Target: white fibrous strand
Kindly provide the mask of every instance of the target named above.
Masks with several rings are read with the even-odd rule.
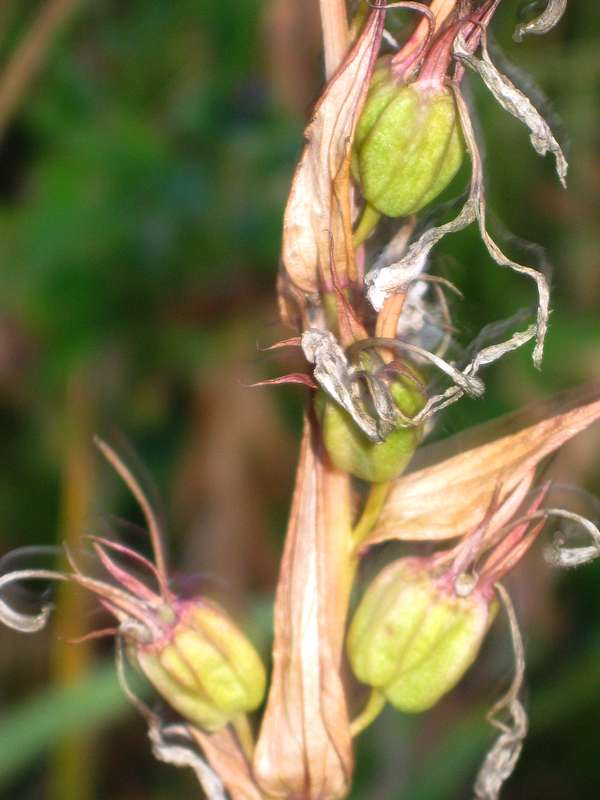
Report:
[[[454,47],[454,55],[478,74],[499,104],[509,113],[521,122],[529,129],[531,143],[537,153],[543,156],[549,151],[555,156],[556,170],[563,187],[566,187],[566,178],[568,163],[562,149],[553,134],[549,125],[524,92],[517,88],[509,78],[501,72],[492,62],[488,51],[485,31],[481,37],[481,58],[477,58],[467,47],[463,37],[457,37]]]
[[[515,30],[513,37],[516,42],[521,42],[524,36],[529,35],[542,35],[547,33],[553,29],[559,22],[564,14],[567,6],[567,0],[548,0],[545,10],[530,22],[519,25]]]
[[[500,598],[508,616],[515,661],[515,674],[509,690],[490,710],[487,716],[489,723],[499,730],[500,734],[486,756],[476,779],[474,790],[476,800],[498,800],[502,786],[513,772],[521,752],[528,728],[528,717],[519,698],[519,694],[523,683],[525,668],[524,647],[515,612],[509,595],[501,584],[496,584],[496,591]],[[505,722],[498,716],[508,711],[509,721]]]

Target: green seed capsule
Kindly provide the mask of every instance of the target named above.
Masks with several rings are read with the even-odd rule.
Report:
[[[475,593],[468,597],[458,597],[441,590],[429,573],[416,566],[413,561],[402,559],[388,566],[368,588],[354,615],[348,634],[347,647],[352,668],[358,680],[379,690],[391,704],[401,711],[415,713],[429,709],[457,684],[476,657],[488,629],[496,614],[496,603],[490,604],[481,594]]]
[[[368,97],[357,127],[354,143],[353,171],[368,204],[380,213],[393,218],[415,214],[439,195],[451,181],[461,165],[464,147],[458,122],[456,103],[451,90],[443,86],[433,87],[417,83],[397,85],[387,65],[376,70],[369,91]]]
[[[377,443],[373,442],[361,431],[348,413],[322,392],[318,392],[315,403],[316,411],[321,423],[325,447],[332,462],[337,468],[365,481],[378,483],[394,479],[400,475],[412,457],[422,437],[422,426],[399,427],[391,432],[383,442]],[[414,382],[406,378],[400,378],[390,385],[389,389],[397,408],[406,416],[411,417],[420,411],[425,402],[423,394]]]
[[[253,710],[261,703],[265,692],[266,679],[264,667],[253,646],[220,608],[205,601],[188,603],[182,610],[180,618],[164,640],[145,645],[132,645],[134,657],[143,673],[167,702],[184,717],[205,730],[214,731],[221,729],[239,713]]]

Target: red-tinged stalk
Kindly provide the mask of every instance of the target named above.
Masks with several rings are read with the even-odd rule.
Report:
[[[161,594],[165,600],[174,599],[168,585],[167,568],[162,539],[162,533],[157,518],[144,493],[132,473],[124,463],[108,445],[97,437],[96,444],[105,457],[122,479],[134,496],[143,512],[147,525],[153,551],[157,577]]]
[[[438,32],[457,5],[458,0],[434,0],[429,7],[424,7],[423,13],[427,15],[419,22],[415,31],[405,44],[391,60],[396,74],[409,79],[411,70],[417,66],[422,55],[434,34]]]

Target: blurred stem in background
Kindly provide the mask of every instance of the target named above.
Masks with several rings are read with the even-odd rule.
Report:
[[[346,7],[346,0],[320,0],[320,9],[323,32],[323,39],[325,54],[325,70],[326,78],[330,78],[338,68],[346,53],[349,44],[347,12]]]
[[[42,67],[46,54],[54,39],[80,4],[80,0],[47,0],[41,7],[29,29],[17,45],[7,64],[3,67],[0,85],[0,138]],[[11,3],[5,0],[1,5],[10,7]],[[3,8],[3,18],[11,11]]]
[[[92,446],[95,424],[94,391],[90,378],[90,368],[80,367],[71,374],[66,387],[64,422],[65,427],[62,478],[62,491],[58,540],[73,552],[79,545],[81,534],[88,528],[90,508],[94,494],[95,468]],[[75,644],[69,641],[84,636],[89,630],[89,605],[87,597],[75,583],[65,582],[58,585],[51,655],[51,684],[59,688],[84,680],[90,670],[93,654],[89,641]],[[60,741],[53,752],[48,795],[51,800],[87,800],[93,796],[93,749],[90,737],[74,734]],[[63,554],[59,569],[68,568],[66,554]]]

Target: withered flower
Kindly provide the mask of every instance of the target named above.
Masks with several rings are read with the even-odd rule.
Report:
[[[97,446],[123,479],[138,501],[145,515],[154,554],[154,563],[131,548],[101,537],[91,536],[94,551],[112,581],[99,580],[83,573],[71,553],[67,553],[72,571],[63,573],[50,570],[20,570],[0,577],[0,584],[4,586],[16,580],[33,578],[71,580],[93,593],[118,622],[118,627],[92,632],[85,639],[112,634],[123,642],[130,660],[141,671],[160,694],[182,717],[204,731],[219,731],[245,713],[254,709],[262,702],[266,680],[265,670],[258,654],[245,636],[220,606],[203,596],[182,600],[170,589],[160,531],[156,516],[135,478],[113,449],[100,439]],[[32,617],[20,614],[3,602],[0,613],[5,624],[24,632],[33,632],[46,624],[49,608]],[[119,564],[111,554],[120,555],[148,573],[156,585],[151,587]]]

